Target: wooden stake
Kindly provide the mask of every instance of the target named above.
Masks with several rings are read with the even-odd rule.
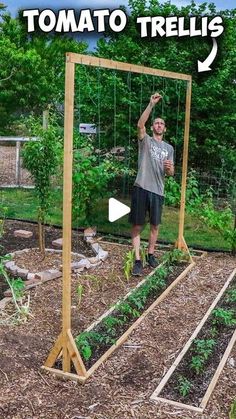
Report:
[[[64,379],[73,381],[78,382],[81,384],[84,384],[86,380],[86,377],[83,377],[79,376],[76,374],[64,372],[60,370],[54,368],[50,368],[45,366],[40,367],[45,371],[52,373],[52,374]]]
[[[62,365],[63,371],[56,370],[57,374],[61,375],[70,373],[72,360],[78,374],[85,375],[86,371],[83,363],[75,344],[70,331],[71,327],[71,236],[72,218],[71,214],[72,204],[72,169],[73,147],[73,130],[74,108],[74,64],[70,62],[69,58],[67,55],[65,81],[65,119],[64,124],[65,128],[64,133],[64,166],[63,199],[63,289],[62,312],[62,332],[57,340],[46,361],[45,366],[51,368],[62,350]]]
[[[188,154],[189,137],[190,125],[190,121],[191,101],[192,83],[190,79],[187,83],[186,100],[185,126],[184,137],[183,161],[182,166],[182,173],[181,196],[180,210],[179,219],[179,228],[178,239],[176,245],[177,249],[183,250],[189,252],[188,248],[184,239],[184,226],[185,210],[186,190],[187,176]]]
[[[70,357],[73,363],[77,373],[79,376],[83,376],[86,377],[86,369],[84,365],[83,361],[80,355],[70,330],[68,330],[67,333],[68,337],[67,344]]]
[[[44,367],[52,367],[55,363],[61,351],[62,347],[62,332],[58,337],[51,351],[50,352],[48,357],[44,365],[46,366]]]
[[[67,343],[67,331],[71,329],[71,236],[72,218],[71,214],[72,206],[72,175],[73,141],[74,102],[74,73],[75,71],[74,64],[70,62],[67,55],[65,79],[65,98],[64,143],[64,155],[63,200],[63,289],[62,312],[62,324],[63,346],[63,372],[70,372],[71,363]]]

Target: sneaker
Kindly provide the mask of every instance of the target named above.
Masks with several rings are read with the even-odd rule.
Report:
[[[147,262],[152,268],[156,268],[158,266],[158,262],[154,255],[152,254],[148,254],[147,258]]]
[[[133,267],[132,274],[134,276],[141,276],[142,274],[143,269],[141,260],[136,260]]]

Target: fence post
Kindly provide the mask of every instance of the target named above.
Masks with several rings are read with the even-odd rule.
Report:
[[[49,112],[49,110],[44,110],[43,113],[43,129],[46,129],[44,130],[48,129]]]
[[[20,141],[16,141],[16,164],[15,171],[16,185],[19,186],[20,186],[20,149],[21,145]]]

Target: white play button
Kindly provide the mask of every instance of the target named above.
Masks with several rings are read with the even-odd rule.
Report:
[[[117,220],[130,212],[130,208],[128,206],[113,198],[110,198],[109,201],[109,214],[108,218],[110,222],[113,222]]]

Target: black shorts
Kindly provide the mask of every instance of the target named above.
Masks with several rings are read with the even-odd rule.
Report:
[[[164,199],[164,197],[136,186],[135,185],[132,193],[131,204],[131,211],[129,217],[129,222],[135,225],[145,225],[146,214],[148,211],[150,224],[155,225],[159,225],[161,222],[162,210]]]

